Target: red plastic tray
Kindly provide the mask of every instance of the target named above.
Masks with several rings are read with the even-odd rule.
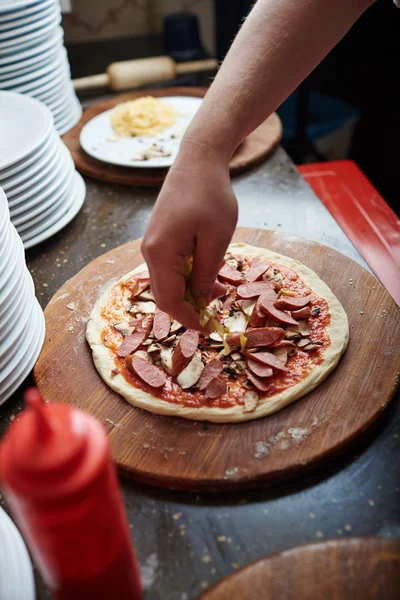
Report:
[[[298,167],[303,176],[355,246],[358,251],[398,304],[400,305],[400,220],[354,162],[346,160],[304,165]]]

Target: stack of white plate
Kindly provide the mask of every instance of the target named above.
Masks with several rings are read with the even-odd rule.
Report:
[[[52,236],[70,222],[79,211],[85,199],[85,185],[82,178],[75,170],[71,155],[61,140],[54,127],[52,114],[45,105],[28,96],[5,91],[0,93],[0,186],[7,196],[11,220],[21,237],[25,248],[29,248]]]
[[[40,352],[43,343],[45,328],[44,316],[36,297],[32,278],[26,266],[23,244],[10,220],[7,200],[0,187],[0,346],[0,405],[8,399],[24,380],[34,365]]]
[[[63,44],[63,29],[59,26],[61,19],[59,0],[0,0],[0,90],[9,90],[30,95],[44,102],[53,113],[55,126],[60,136],[72,128],[80,118],[82,110],[74,91],[70,76],[70,69],[67,54]]]
[[[33,572],[29,556],[23,540],[17,528],[2,508],[0,508],[0,596],[1,600],[34,600],[35,596],[35,590]]]

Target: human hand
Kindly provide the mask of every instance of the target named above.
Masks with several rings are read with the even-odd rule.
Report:
[[[184,159],[178,159],[168,175],[159,196],[142,244],[142,252],[149,269],[152,291],[158,306],[188,328],[200,329],[199,316],[188,302],[184,300],[185,286],[184,272],[187,258],[193,255],[193,267],[191,277],[191,291],[194,298],[203,297],[208,305],[213,293],[213,287],[227,248],[230,242],[236,226],[238,213],[237,201],[231,186],[228,163],[223,160],[210,160],[210,156],[198,157],[192,162],[188,160],[188,154],[184,154]]]

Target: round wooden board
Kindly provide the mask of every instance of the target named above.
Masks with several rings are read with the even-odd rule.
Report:
[[[86,154],[80,145],[79,139],[81,130],[86,123],[99,114],[112,108],[117,104],[138,98],[144,95],[161,96],[187,96],[204,97],[208,88],[201,87],[174,87],[151,90],[132,92],[116,96],[106,101],[96,104],[85,110],[78,124],[61,138],[70,151],[78,171],[97,180],[129,186],[150,187],[160,187],[165,179],[168,169],[147,169],[120,167],[102,162]],[[230,170],[233,175],[244,171],[262,162],[278,145],[282,136],[282,125],[278,116],[274,112],[265,122],[243,141],[232,158],[230,164]]]
[[[349,600],[398,600],[399,593],[400,541],[381,538],[350,538],[305,545],[284,551],[253,563],[229,576],[202,595],[200,600],[230,600],[234,598],[252,600]]]
[[[393,395],[400,370],[400,325],[399,312],[393,300],[377,280],[356,263],[330,248],[310,241],[265,230],[238,228],[233,240],[268,248],[298,259],[314,270],[332,289],[343,305],[349,317],[351,334],[349,348],[332,375],[312,393],[270,417],[240,424],[212,424],[156,415],[135,408],[106,386],[94,368],[90,349],[85,339],[86,322],[94,303],[107,285],[141,263],[140,239],[123,245],[97,258],[71,279],[56,293],[45,310],[47,328],[44,347],[34,370],[35,381],[47,401],[61,400],[73,404],[96,416],[108,428],[114,457],[121,473],[150,484],[171,488],[194,490],[222,490],[255,486],[296,475],[343,448],[377,419]]]

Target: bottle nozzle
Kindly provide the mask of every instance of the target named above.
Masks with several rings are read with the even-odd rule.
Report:
[[[46,440],[50,437],[53,431],[45,408],[45,403],[43,398],[37,388],[30,388],[24,393],[24,398],[27,405],[34,411],[39,439],[44,442]]]

